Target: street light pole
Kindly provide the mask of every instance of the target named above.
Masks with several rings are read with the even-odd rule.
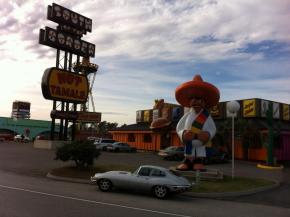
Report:
[[[232,179],[234,179],[234,175],[235,177],[234,172],[235,165],[234,163],[235,155],[235,151],[234,136],[234,115],[232,115]]]
[[[231,101],[227,103],[227,109],[230,114],[230,115],[232,118],[232,179],[234,179],[235,175],[234,176],[235,166],[234,162],[235,156],[235,152],[234,135],[234,119],[237,114],[237,112],[238,112],[240,108],[240,104],[236,101]]]

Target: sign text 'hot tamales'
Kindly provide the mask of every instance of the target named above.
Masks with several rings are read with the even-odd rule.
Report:
[[[88,80],[86,76],[74,73],[53,67],[46,69],[43,75],[42,80],[42,91],[44,98],[48,99],[68,102],[75,103],[85,103],[87,100],[89,88]]]

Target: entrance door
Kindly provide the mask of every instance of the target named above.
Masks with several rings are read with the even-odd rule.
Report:
[[[165,147],[171,146],[171,136],[170,132],[166,132],[168,133],[162,133],[161,138],[161,147],[159,148],[164,149],[167,148]]]

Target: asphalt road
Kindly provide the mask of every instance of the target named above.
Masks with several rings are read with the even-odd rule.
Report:
[[[252,216],[257,217],[277,216],[282,217],[290,216],[290,209],[285,206],[278,206],[274,204],[257,202],[255,199],[241,200],[217,200],[196,198],[192,198],[182,195],[178,195],[167,200],[159,200],[152,197],[148,194],[133,192],[116,191],[108,193],[101,192],[93,185],[56,181],[45,178],[46,172],[53,168],[65,165],[62,162],[54,161],[54,151],[33,149],[31,144],[0,143],[0,216],[19,216],[23,217],[27,216],[32,217],[37,216],[68,216],[70,217],[79,216],[187,216],[207,217],[208,216],[233,216],[237,217],[241,216],[246,217]],[[129,157],[123,154],[117,155],[107,153],[102,155],[98,161],[113,163],[118,162],[140,164],[157,164],[159,161],[164,166],[176,165],[177,162],[169,162],[161,160],[155,155],[144,153],[133,154]],[[228,167],[228,165],[217,165],[220,167]],[[240,173],[246,172],[241,168]]]
[[[290,209],[285,208],[244,203],[195,198],[191,198],[180,195],[164,200],[160,200],[153,198],[149,195],[145,194],[120,191],[107,193],[101,192],[97,190],[96,186],[84,184],[70,183],[50,180],[43,178],[26,176],[5,172],[0,172],[0,216],[35,217],[67,216],[71,217],[84,216],[148,216],[152,217],[163,216],[200,216],[204,217],[211,216],[221,216],[225,217],[229,216],[244,217],[253,216],[260,217],[274,216],[285,217],[290,215]]]

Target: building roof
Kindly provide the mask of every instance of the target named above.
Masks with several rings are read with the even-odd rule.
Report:
[[[152,129],[150,129],[150,123],[140,122],[142,123],[138,123],[129,125],[124,125],[113,130],[111,130],[112,132],[117,131],[152,131]],[[255,126],[257,129],[261,130],[265,130],[268,128],[267,123],[265,119],[257,118],[249,118],[251,119],[247,119],[247,123],[251,126]],[[276,120],[273,120],[273,126],[274,130],[283,130],[290,131],[290,123],[288,122]],[[217,127],[222,123],[223,123],[227,120],[225,119],[221,119],[223,120],[215,120]],[[173,131],[176,127],[176,123],[173,122],[170,127]]]
[[[111,130],[112,132],[115,131],[151,131],[150,127],[150,123],[136,123],[138,124],[124,125],[113,130]]]

